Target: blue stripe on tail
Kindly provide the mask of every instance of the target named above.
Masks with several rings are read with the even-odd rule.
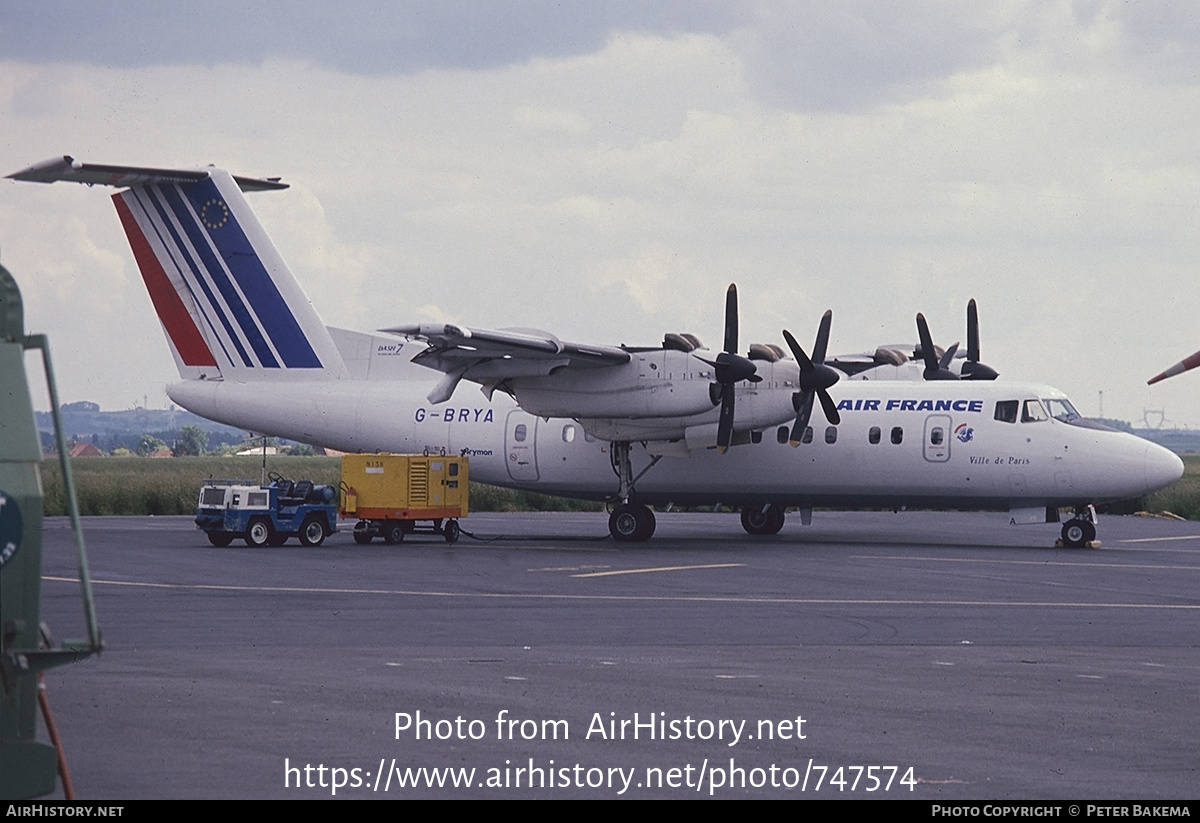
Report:
[[[278,353],[286,368],[323,368],[322,364],[254,248],[211,178],[192,184],[161,187],[168,203],[200,257],[199,266],[208,273],[214,286],[220,291],[237,324],[264,367],[279,368],[279,363],[271,349]],[[212,252],[213,246],[217,250],[220,260]],[[226,274],[227,268],[234,282]]]

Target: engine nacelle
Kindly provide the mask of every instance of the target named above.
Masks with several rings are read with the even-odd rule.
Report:
[[[507,381],[518,403],[529,413],[543,417],[644,419],[689,417],[709,412],[714,408],[708,387],[714,378],[714,367],[690,353],[666,350],[636,352],[628,364],[588,369],[563,369],[544,377],[511,379]]]
[[[636,417],[628,414],[612,415],[574,415],[590,436],[609,441],[686,440],[697,445],[716,445],[716,428],[720,414],[720,407],[714,407],[707,396],[709,380],[696,379],[688,382],[688,391],[703,391],[706,399],[705,407],[700,413],[688,415],[663,415]],[[763,379],[758,383],[742,382],[735,387],[736,409],[733,432],[760,431],[792,422],[797,414],[793,405],[793,396],[797,390],[798,370],[794,363],[786,361],[775,364],[760,364],[759,374]]]

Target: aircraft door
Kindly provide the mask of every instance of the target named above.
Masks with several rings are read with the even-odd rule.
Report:
[[[924,458],[930,462],[947,462],[950,458],[950,450],[951,418],[947,415],[931,415],[926,418],[924,429]]]
[[[506,420],[505,439],[505,449],[507,470],[511,479],[519,481],[535,481],[539,479],[536,457],[536,434],[538,418],[519,409],[514,409],[508,413]]]

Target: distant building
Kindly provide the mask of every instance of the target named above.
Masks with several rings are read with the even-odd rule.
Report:
[[[99,450],[96,446],[88,442],[78,442],[69,449],[69,455],[71,458],[88,457],[100,457],[104,456],[103,452]]]
[[[259,447],[238,451],[236,456],[261,456],[264,451],[260,445]],[[268,446],[265,451],[268,456],[273,456],[278,454],[278,448],[274,446]]]

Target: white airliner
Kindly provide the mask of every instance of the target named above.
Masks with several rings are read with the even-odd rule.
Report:
[[[843,373],[825,363],[831,315],[822,317],[811,359],[788,332],[783,333],[795,360],[776,347],[753,346],[750,359],[738,354],[736,290],[727,292],[724,350],[712,354],[690,335],[667,335],[661,347],[639,348],[575,344],[537,331],[487,331],[447,325],[405,325],[372,335],[324,326],[244,199],[242,191],[287,188],[276,179],[237,178],[220,169],[178,170],[87,164],[62,156],[9,176],[33,182],[71,181],[120,187],[113,199],[182,378],[166,390],[174,402],[205,417],[237,427],[348,451],[451,452],[470,456],[472,478],[497,485],[616,503],[608,524],[618,541],[646,540],[655,530],[650,504],[735,505],[749,534],[774,534],[783,527],[785,507],[798,507],[805,524],[816,506],[953,507],[1010,511],[1012,523],[1057,522],[1060,506],[1076,511],[1062,529],[1064,543],[1077,547],[1095,539],[1094,504],[1145,495],[1176,481],[1184,470],[1178,457],[1156,444],[1082,420],[1063,393],[1047,386],[992,381],[992,370],[948,369],[954,350],[939,362],[923,327],[924,381],[895,380],[895,363],[861,370],[829,393]],[[826,425],[809,425],[818,400]],[[978,365],[977,323],[970,363]]]

